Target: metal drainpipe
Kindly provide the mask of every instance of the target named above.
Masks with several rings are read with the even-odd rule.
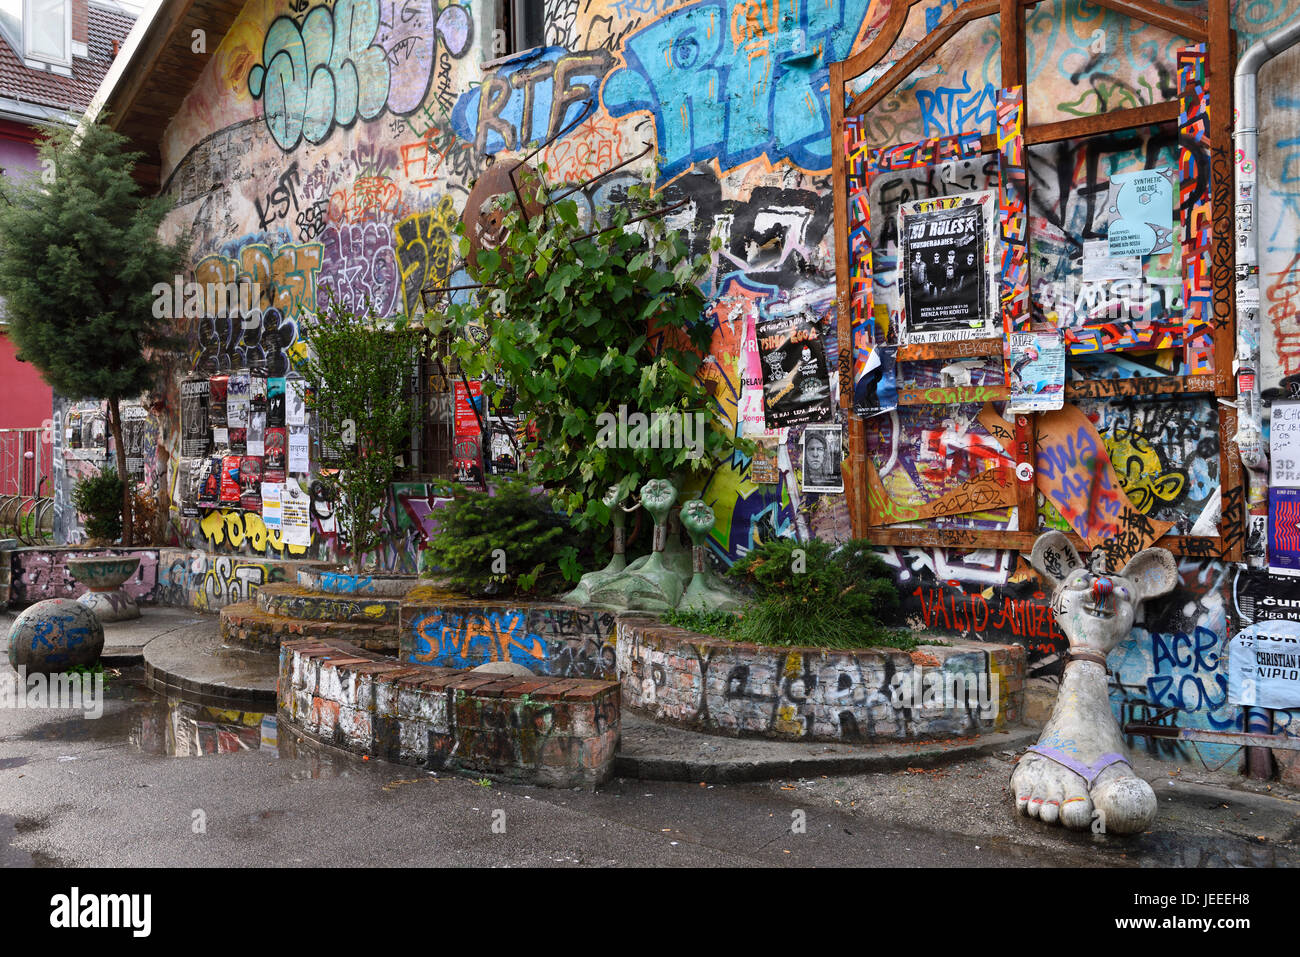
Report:
[[[1262,407],[1259,384],[1260,358],[1260,289],[1257,203],[1258,128],[1257,75],[1265,63],[1300,41],[1300,20],[1251,46],[1239,60],[1235,78],[1236,119],[1234,128],[1236,203],[1236,293],[1237,315],[1236,369],[1238,393],[1238,430],[1234,439],[1247,473],[1249,507],[1264,506],[1267,496],[1268,461],[1262,434]],[[1266,748],[1247,748],[1247,769],[1251,778],[1264,779],[1272,776],[1272,755]],[[1247,732],[1272,733],[1272,711],[1243,708],[1244,727]],[[1247,563],[1254,567],[1264,567],[1266,555],[1247,553]]]

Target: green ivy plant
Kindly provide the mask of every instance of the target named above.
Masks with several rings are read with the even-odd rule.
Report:
[[[699,286],[710,264],[707,256],[691,260],[685,241],[657,215],[631,222],[661,204],[644,186],[632,186],[626,203],[611,207],[607,225],[582,225],[575,201],[563,199],[530,220],[517,207],[513,196],[502,198],[504,240],[497,249],[478,251],[469,275],[484,286],[469,302],[449,305],[444,315],[425,317],[432,329],[457,333],[455,350],[467,375],[484,380],[484,392],[493,400],[503,387],[489,377],[498,376],[516,390],[515,412],[532,420],[536,437],[526,447],[532,479],[553,490],[579,526],[608,521],[609,509],[601,500],[612,485],[624,496],[652,478],[679,478],[709,470],[725,450],[738,443],[715,422],[710,393],[696,375],[711,343],[710,323],[701,317],[707,301]],[[701,448],[654,448],[600,441],[603,413],[617,418],[621,405],[632,413],[705,414]],[[460,254],[469,256],[470,244],[461,225]]]

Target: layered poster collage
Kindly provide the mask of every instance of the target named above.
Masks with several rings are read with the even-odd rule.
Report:
[[[181,383],[181,455],[178,486],[180,514],[195,519],[214,509],[234,509],[260,514],[268,531],[280,534],[285,545],[306,546],[310,544],[309,494],[303,488],[312,466],[311,439],[303,380],[297,376],[270,377],[257,370],[240,370],[208,377],[189,377]],[[337,435],[322,443],[316,459],[324,465],[337,450]]]
[[[751,462],[750,479],[756,484],[780,484],[782,472],[793,470],[786,451],[790,427],[803,427],[799,438],[804,492],[839,493],[843,491],[842,467],[843,449],[841,426],[836,421],[823,324],[809,309],[796,302],[772,305],[746,317],[738,370],[742,388],[738,416],[738,435],[755,442],[756,450]]]

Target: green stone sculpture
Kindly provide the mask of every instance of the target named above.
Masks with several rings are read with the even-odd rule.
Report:
[[[681,520],[692,542],[692,577],[678,608],[705,611],[721,610],[737,612],[744,604],[725,587],[709,567],[707,555],[707,539],[715,523],[715,513],[702,499],[692,499],[681,508]]]
[[[564,602],[585,606],[592,604],[591,592],[599,586],[619,576],[626,569],[626,513],[618,497],[618,486],[611,486],[603,499],[604,504],[611,508],[611,521],[613,528],[613,554],[608,564],[602,569],[584,574],[574,589],[562,596]]]
[[[702,549],[715,520],[712,511],[702,500],[688,503],[689,509],[673,509],[678,494],[673,482],[663,479],[647,481],[640,491],[640,503],[634,508],[644,508],[655,522],[652,554],[625,564],[624,509],[611,502],[615,489],[604,501],[614,509],[615,556],[606,568],[584,575],[577,587],[563,597],[567,603],[621,610],[667,611],[684,606],[688,591],[696,607],[738,609],[742,605],[708,568]],[[683,522],[696,545],[693,556],[685,551],[678,540],[677,515],[683,511]],[[687,520],[685,511],[695,516]]]

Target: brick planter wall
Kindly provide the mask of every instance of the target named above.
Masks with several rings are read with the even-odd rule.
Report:
[[[893,740],[921,740],[989,733],[1021,721],[1026,656],[1023,646],[970,642],[923,646],[910,653],[891,649],[837,650],[768,647],[709,638],[641,616],[620,616],[617,625],[617,662],[624,707],[662,721],[712,733],[803,740],[850,742]],[[929,674],[985,675],[986,701],[997,677],[996,713],[985,717],[977,706],[904,708],[894,705],[891,693],[895,676],[912,682],[918,671],[924,684]]]
[[[353,752],[430,769],[468,769],[520,781],[558,787],[598,784],[610,776],[620,733],[619,685],[615,682],[544,677],[521,678],[426,666],[408,666],[337,640],[307,640],[281,644],[278,704],[282,719],[312,737]]]

